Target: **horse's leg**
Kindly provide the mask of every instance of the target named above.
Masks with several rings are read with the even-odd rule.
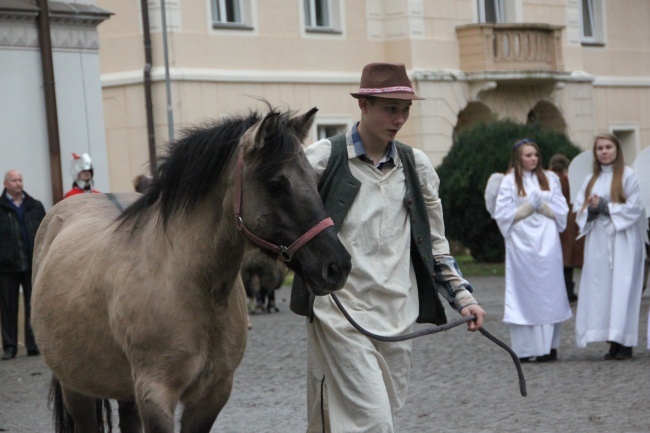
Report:
[[[202,396],[202,398],[191,402],[185,402],[181,422],[181,433],[209,433],[218,415],[224,407],[230,396],[233,384],[233,378],[232,376],[221,381],[213,387],[210,394]]]
[[[144,428],[144,433],[174,433],[174,412],[178,399],[164,383],[158,382],[150,379],[138,378],[135,385],[136,403]]]
[[[268,303],[267,310],[270,312],[279,312],[279,310],[276,305],[275,300],[275,290],[277,289],[270,289],[268,296]]]
[[[98,423],[97,406],[97,399],[89,397],[71,390],[61,385],[62,396],[65,407],[74,421],[74,433],[99,433],[103,432],[102,424]]]
[[[132,401],[118,401],[119,422],[120,432],[123,433],[141,433],[142,424],[141,423],[140,417],[136,403]]]

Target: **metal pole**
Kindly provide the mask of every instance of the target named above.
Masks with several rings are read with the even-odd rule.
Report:
[[[53,64],[51,39],[49,21],[49,9],[47,0],[38,0],[37,4],[40,9],[38,20],[38,33],[41,57],[46,116],[47,122],[48,142],[50,161],[50,170],[52,199],[52,203],[55,204],[63,199],[63,191],[59,133],[56,99],[55,82]]]
[[[156,158],[155,135],[153,112],[151,76],[152,62],[152,54],[149,17],[148,4],[148,0],[141,0],[144,40],[145,61],[144,74],[144,85],[147,123],[150,175],[154,173],[156,169]]]
[[[169,138],[169,142],[172,142],[174,138],[173,113],[172,107],[170,82],[168,57],[167,38],[166,13],[165,0],[161,0],[162,27],[163,47],[164,57],[166,90],[167,102],[168,131]]]

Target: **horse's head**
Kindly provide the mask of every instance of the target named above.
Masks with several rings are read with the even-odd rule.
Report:
[[[302,277],[307,287],[316,295],[325,295],[342,287],[351,268],[351,258],[330,224],[317,225],[328,218],[317,189],[316,175],[300,146],[313,121],[317,108],[313,109],[301,116],[292,118],[287,114],[272,112],[246,132],[240,142],[241,161],[238,169],[240,196],[237,207],[240,218],[240,227],[245,234],[269,254],[278,255],[277,246],[290,246],[305,234],[312,235],[314,226],[317,234],[294,252],[283,250],[280,255],[288,266]]]

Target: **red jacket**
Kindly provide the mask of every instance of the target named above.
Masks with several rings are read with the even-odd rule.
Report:
[[[86,190],[80,188],[76,185],[74,185],[72,189],[67,192],[64,197],[65,198],[75,195],[89,192],[90,191],[91,193],[98,194],[101,192],[99,191],[94,189]]]

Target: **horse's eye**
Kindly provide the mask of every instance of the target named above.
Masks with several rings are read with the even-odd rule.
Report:
[[[286,183],[281,180],[269,180],[266,184],[266,186],[270,193],[276,194],[284,191],[286,187]]]

